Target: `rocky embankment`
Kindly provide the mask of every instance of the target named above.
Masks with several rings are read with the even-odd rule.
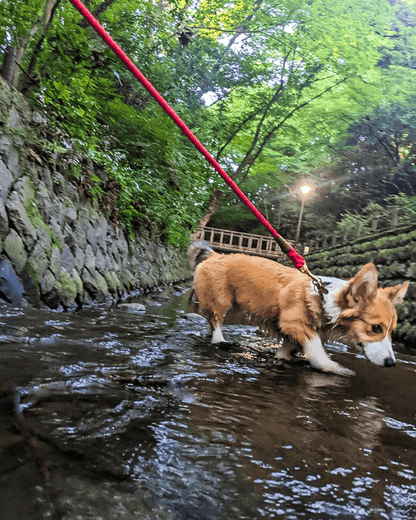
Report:
[[[122,225],[115,225],[92,203],[80,200],[79,190],[68,180],[62,167],[54,160],[47,161],[37,156],[27,144],[29,135],[33,135],[38,127],[47,123],[43,115],[32,109],[23,97],[11,88],[0,77],[0,297],[17,305],[25,301],[33,305],[45,304],[51,308],[69,308],[86,304],[105,302],[112,303],[149,289],[190,277],[184,254],[145,233],[136,233],[133,240],[128,239]]]

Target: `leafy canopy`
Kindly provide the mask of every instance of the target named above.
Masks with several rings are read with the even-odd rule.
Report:
[[[91,0],[88,4],[104,26],[160,92],[237,181],[243,184],[277,186],[287,182],[289,177],[309,172],[329,161],[328,150],[341,140],[350,126],[365,114],[386,102],[385,83],[395,84],[395,72],[408,54],[409,44],[403,41],[415,39],[410,30],[400,33],[405,24],[397,21],[394,7],[386,0],[323,0],[319,2],[306,0],[236,0],[160,1],[156,3],[140,0]],[[109,175],[118,182],[118,215],[129,228],[139,225],[161,234],[170,242],[181,247],[186,245],[190,233],[207,207],[211,190],[224,187],[169,119],[84,22],[68,1],[60,0],[0,0],[0,46],[3,57],[12,49],[17,53],[19,66],[14,75],[15,86],[53,114],[56,139],[68,144],[82,166],[90,159],[105,167]]]

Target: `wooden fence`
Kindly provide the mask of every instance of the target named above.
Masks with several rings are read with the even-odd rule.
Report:
[[[276,242],[273,237],[269,236],[251,234],[215,228],[205,227],[198,227],[192,238],[194,240],[202,239],[206,241],[217,251],[246,253],[269,258],[279,261],[287,258]],[[288,240],[290,244],[295,245],[294,241]]]

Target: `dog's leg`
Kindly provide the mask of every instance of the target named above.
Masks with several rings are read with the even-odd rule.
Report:
[[[226,341],[223,336],[221,327],[223,320],[220,316],[214,314],[209,317],[208,320],[211,330],[212,334],[211,343],[214,344],[221,343],[225,343]]]
[[[213,328],[212,332],[212,336],[211,343],[214,344],[218,343],[222,343],[226,342],[223,336],[221,326],[220,324],[217,324],[216,328]]]
[[[298,349],[300,344],[287,338],[284,338],[283,343],[282,345],[278,347],[275,353],[274,358],[275,359],[290,361],[292,361],[294,357],[292,353],[294,351]]]
[[[305,356],[313,367],[322,371],[334,373],[344,376],[351,376],[355,375],[355,372],[331,360],[325,351],[319,336],[315,335],[311,340],[306,340],[303,347],[303,351]]]

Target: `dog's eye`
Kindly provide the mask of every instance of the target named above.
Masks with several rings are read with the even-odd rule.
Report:
[[[372,332],[376,334],[378,333],[382,333],[383,331],[383,329],[381,325],[372,325]]]

